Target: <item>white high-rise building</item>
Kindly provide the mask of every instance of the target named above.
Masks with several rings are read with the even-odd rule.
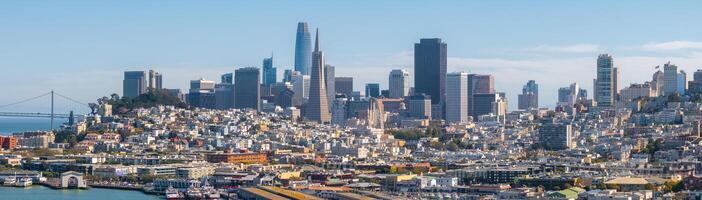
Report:
[[[401,98],[408,95],[409,93],[410,86],[409,77],[409,72],[403,69],[395,69],[390,72],[389,79],[389,97],[392,98]]]
[[[686,72],[682,71],[678,72],[678,67],[669,62],[664,65],[664,85],[663,83],[664,91],[664,95],[670,95],[674,93],[679,93],[680,95],[684,95],[687,88]]]
[[[299,73],[294,73],[296,74],[291,75],[291,80],[292,82],[294,95],[293,96],[293,106],[299,106],[303,104],[309,96],[310,79],[310,75],[303,75]]]
[[[445,119],[449,122],[459,123],[468,121],[468,99],[467,88],[468,74],[464,72],[448,73],[446,79],[446,103],[445,101],[446,108]]]

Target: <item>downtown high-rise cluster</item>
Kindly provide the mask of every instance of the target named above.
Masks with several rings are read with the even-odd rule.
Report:
[[[170,89],[166,91],[194,107],[217,109],[228,109],[232,108],[270,111],[283,110],[295,119],[300,118],[323,123],[344,124],[350,119],[358,119],[374,127],[383,127],[388,122],[395,123],[428,120],[444,120],[450,123],[461,123],[494,119],[498,121],[504,121],[508,112],[506,94],[495,90],[495,76],[490,74],[471,74],[464,72],[447,72],[447,44],[438,38],[425,38],[414,44],[414,83],[410,84],[410,72],[406,69],[394,69],[389,72],[387,89],[383,89],[379,83],[366,83],[362,90],[354,89],[353,77],[336,77],[334,66],[326,64],[318,30],[313,41],[307,22],[301,22],[297,25],[293,68],[286,69],[279,82],[273,56],[263,59],[262,68],[252,67],[237,68],[234,73],[223,74],[219,83],[203,79],[191,81],[189,90],[184,95],[179,89]],[[675,65],[665,64],[663,72],[656,72],[652,81],[641,84],[634,84],[619,91],[620,70],[615,65],[611,55],[602,54],[597,57],[596,74],[593,82],[592,99],[588,99],[588,92],[577,83],[558,89],[557,109],[571,114],[593,108],[607,108],[645,96],[650,97],[675,93],[684,94],[688,86],[685,72],[677,70]],[[123,97],[134,97],[147,92],[149,88],[162,89],[161,75],[152,70],[148,72],[138,71],[125,72],[123,84]],[[518,95],[518,110],[539,109],[539,86],[535,80],[529,80]]]

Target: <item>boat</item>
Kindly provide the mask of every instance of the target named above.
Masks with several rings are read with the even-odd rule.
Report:
[[[219,200],[220,198],[220,192],[213,187],[208,185],[204,185],[201,190],[204,195],[204,199],[211,200]]]
[[[170,186],[169,187],[165,192],[166,198],[168,200],[178,200],[185,199],[184,195],[181,193],[176,189]]]
[[[6,186],[13,186],[15,185],[17,181],[16,177],[12,176],[14,177],[8,177],[3,180],[3,185]]]
[[[195,200],[203,199],[203,195],[199,188],[193,187],[189,187],[186,192],[186,199],[190,199]]]
[[[16,187],[27,187],[32,186],[33,183],[31,178],[25,177],[24,178],[20,178],[18,182],[17,180],[14,185]]]

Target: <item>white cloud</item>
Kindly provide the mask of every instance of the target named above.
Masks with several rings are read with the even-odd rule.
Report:
[[[641,46],[641,49],[648,51],[663,51],[684,50],[691,50],[693,49],[702,50],[702,42],[686,41],[670,41],[668,42],[662,42],[656,43],[654,42],[646,44]]]
[[[541,45],[531,48],[526,49],[529,51],[556,52],[569,53],[591,53],[600,52],[601,48],[597,45],[593,44],[576,44],[572,45],[567,45],[563,46],[553,45]]]

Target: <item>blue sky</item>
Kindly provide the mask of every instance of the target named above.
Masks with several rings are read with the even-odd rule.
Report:
[[[293,65],[294,40],[297,21],[307,21],[312,28],[320,28],[322,48],[325,52],[327,63],[337,66],[337,76],[354,76],[356,90],[361,90],[365,82],[380,82],[382,88],[387,88],[387,76],[391,69],[404,68],[412,72],[413,43],[424,37],[440,37],[448,44],[449,71],[463,71],[495,74],[498,91],[507,92],[511,108],[515,108],[518,93],[526,80],[535,79],[540,86],[540,106],[554,106],[558,88],[576,81],[591,92],[597,54],[608,53],[614,55],[615,65],[621,68],[622,88],[630,83],[649,80],[654,66],[670,61],[688,72],[690,78],[693,71],[702,66],[702,29],[699,25],[702,15],[699,11],[702,3],[694,1],[458,1],[369,1],[0,1],[0,70],[0,105],[40,94],[52,89],[85,102],[113,93],[121,94],[122,71],[154,69],[164,73],[164,87],[187,89],[189,80],[201,78],[218,80],[220,74],[232,71],[237,67],[261,66],[261,60],[272,52],[276,55],[274,64],[280,71]],[[47,107],[44,100],[13,108],[22,111],[44,111]]]

